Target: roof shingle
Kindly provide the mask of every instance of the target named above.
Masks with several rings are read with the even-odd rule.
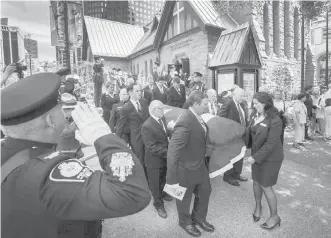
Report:
[[[144,35],[144,31],[142,27],[132,25],[123,23],[106,20],[87,16],[84,16],[88,36],[91,48],[93,55],[97,56],[114,57],[127,57],[133,50]]]

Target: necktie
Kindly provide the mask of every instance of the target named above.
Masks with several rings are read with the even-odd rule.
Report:
[[[139,102],[137,102],[137,109],[138,113],[141,113],[141,108]]]
[[[243,113],[241,109],[241,108],[240,104],[237,104],[238,108],[239,115],[240,119],[242,125],[245,125],[245,121]]]
[[[163,129],[166,133],[166,130],[163,123],[161,119],[158,119],[158,123],[162,126]]]

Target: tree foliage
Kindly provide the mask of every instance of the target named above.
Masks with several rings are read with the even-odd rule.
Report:
[[[315,18],[319,16],[325,11],[326,7],[330,7],[330,3],[327,1],[302,1],[302,11],[305,18],[309,20],[313,20]]]

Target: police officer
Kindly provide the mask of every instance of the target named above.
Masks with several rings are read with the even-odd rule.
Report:
[[[103,171],[95,171],[81,161],[68,155],[58,152],[48,153],[54,146],[59,143],[64,126],[64,118],[58,98],[58,91],[60,84],[60,77],[52,73],[38,73],[13,84],[2,90],[1,111],[1,123],[3,131],[7,137],[2,145],[1,156],[2,171],[1,200],[2,215],[1,224],[2,229],[1,236],[7,238],[17,238],[22,237],[29,238],[100,237],[100,219],[130,215],[140,211],[148,205],[151,197],[143,169],[138,159],[121,139],[112,133],[109,127],[92,107],[85,105],[77,105],[72,114],[73,120],[77,126],[76,139],[87,145],[94,145]]]
[[[95,64],[93,65],[94,77],[93,75],[94,91],[94,98],[95,106],[98,107],[100,106],[100,103],[102,91],[102,86],[104,82],[104,76],[103,78],[104,70],[104,66],[100,57],[96,57],[95,60]]]
[[[193,91],[197,90],[198,91],[203,92],[207,89],[206,88],[205,84],[201,81],[202,79],[202,74],[198,72],[195,72],[193,75],[193,79],[189,84],[189,91],[188,95],[189,94]]]

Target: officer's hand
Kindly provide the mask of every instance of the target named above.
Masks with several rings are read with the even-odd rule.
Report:
[[[76,124],[78,128],[76,132],[76,139],[83,143],[87,145],[93,145],[96,140],[104,135],[111,134],[111,131],[109,127],[96,110],[95,108],[85,104],[77,105],[72,113],[72,117]]]
[[[10,75],[14,73],[15,72],[17,67],[16,66],[15,64],[10,64],[12,65],[8,65],[5,69],[2,75],[1,82],[1,86],[6,83],[6,82]]]

